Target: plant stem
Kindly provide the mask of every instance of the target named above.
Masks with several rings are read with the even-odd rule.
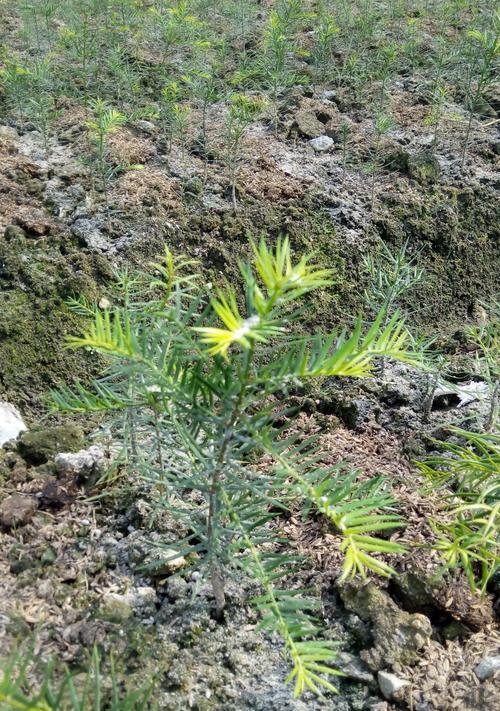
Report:
[[[247,386],[253,355],[253,346],[247,351],[245,364],[240,383],[240,389],[234,406],[224,427],[224,432],[219,452],[212,470],[210,485],[208,496],[209,500],[209,507],[207,517],[207,545],[210,558],[209,568],[211,584],[215,599],[217,617],[220,618],[225,605],[224,578],[220,564],[214,552],[216,541],[216,533],[219,508],[219,494],[220,482],[226,461],[226,456],[234,435],[234,426],[241,415],[244,397]]]

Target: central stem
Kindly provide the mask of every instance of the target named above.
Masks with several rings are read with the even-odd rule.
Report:
[[[224,578],[222,569],[216,549],[216,544],[219,504],[220,482],[226,462],[228,451],[234,436],[234,428],[242,413],[245,393],[247,386],[254,350],[252,345],[246,353],[244,369],[240,381],[240,387],[238,395],[224,428],[220,449],[212,471],[208,495],[209,503],[207,518],[207,547],[210,558],[209,567],[209,574],[215,601],[217,617],[220,617],[225,606]]]

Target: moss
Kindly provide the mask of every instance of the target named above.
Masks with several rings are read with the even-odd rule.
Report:
[[[62,452],[75,452],[83,448],[84,444],[84,434],[81,428],[71,423],[65,425],[33,429],[22,433],[18,442],[18,451],[28,463],[35,465],[42,464],[48,461],[56,454]]]
[[[0,308],[2,315],[0,326],[0,396],[19,405],[25,415],[37,415],[42,408],[42,397],[50,388],[78,377],[84,381],[89,378],[97,365],[95,358],[84,352],[72,352],[64,349],[65,336],[81,328],[81,319],[66,308],[64,301],[68,296],[82,294],[92,299],[102,293],[97,284],[111,279],[111,268],[101,257],[84,253],[67,237],[27,239],[12,230],[0,237]]]
[[[422,325],[439,326],[441,330],[454,330],[474,313],[478,301],[491,299],[496,292],[500,277],[500,243],[498,238],[499,212],[498,202],[495,195],[484,188],[462,188],[434,188],[424,195],[387,198],[386,212],[377,219],[374,226],[381,237],[395,247],[408,240],[412,249],[420,250],[419,262],[426,270],[426,279],[411,296],[406,305],[414,321]]]
[[[376,233],[395,248],[408,239],[413,249],[422,248],[420,259],[428,278],[412,295],[407,305],[414,321],[452,330],[473,311],[477,302],[493,294],[500,277],[496,228],[499,212],[492,194],[483,188],[459,189],[429,186],[426,193],[411,191],[387,193],[385,205],[366,234],[357,241],[346,242],[342,234],[337,232],[326,205],[311,194],[299,202],[277,205],[248,198],[237,214],[193,207],[183,225],[176,229],[167,225],[144,230],[144,238],[130,241],[123,256],[133,266],[142,266],[162,252],[164,243],[197,259],[204,278],[217,284],[240,282],[238,262],[249,257],[249,238],[259,239],[264,234],[272,242],[281,234],[289,235],[295,254],[314,250],[321,265],[334,269],[334,287],[306,296],[304,309],[310,330],[330,329],[361,310],[363,303],[362,255]],[[0,238],[0,306],[3,316],[0,332],[0,395],[16,403],[27,414],[37,414],[41,407],[41,395],[52,387],[78,379],[85,383],[100,366],[93,355],[84,351],[64,350],[64,337],[81,329],[81,319],[65,308],[64,299],[73,294],[83,294],[90,298],[100,297],[112,274],[105,258],[87,253],[73,238],[59,235],[51,238],[27,239],[16,233],[9,233],[9,238]]]

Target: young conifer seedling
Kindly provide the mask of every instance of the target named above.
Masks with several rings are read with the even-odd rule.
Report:
[[[90,349],[106,356],[110,367],[92,388],[64,388],[54,394],[56,409],[66,412],[135,412],[139,442],[159,441],[163,456],[160,461],[155,447],[139,445],[137,467],[159,490],[157,506],[165,506],[184,521],[189,532],[171,557],[188,556],[211,581],[217,616],[224,614],[227,578],[244,573],[257,580],[263,592],[255,600],[267,628],[281,634],[292,669],[289,680],[294,682],[296,696],[309,689],[317,693],[336,690],[330,679],[336,674],[334,644],[324,638],[313,613],[319,602],[303,591],[286,588],[286,576],[302,563],[298,555],[285,553],[268,523],[295,502],[308,511],[316,508],[337,534],[344,557],[343,578],[371,572],[386,576],[393,570],[381,556],[401,553],[404,547],[380,534],[397,529],[403,522],[394,512],[394,500],[381,477],[363,483],[349,467],[321,467],[314,439],[299,439],[291,427],[275,427],[281,413],[269,405],[278,394],[281,398],[298,383],[331,377],[366,378],[373,373],[374,363],[384,356],[414,363],[410,338],[397,312],[386,321],[382,310],[367,330],[359,319],[351,333],[339,332],[311,337],[294,334],[294,324],[301,314],[300,303],[306,293],[330,286],[332,271],[316,266],[310,254],[293,260],[288,239],[280,239],[272,249],[264,240],[251,246],[252,261],[241,264],[242,292],[229,285],[206,298],[206,287],[191,271],[191,262],[173,257],[169,251],[154,265],[155,279],[144,277],[145,291],[114,310],[97,308],[82,335],[69,338],[68,347]],[[262,454],[275,463],[264,470],[254,465]],[[196,508],[187,504],[186,491],[193,491]]]

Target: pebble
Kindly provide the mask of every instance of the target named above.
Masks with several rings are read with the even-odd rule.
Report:
[[[400,678],[390,672],[378,671],[377,677],[380,689],[384,697],[389,700],[397,699],[402,689],[410,684],[408,681]]]
[[[8,529],[26,525],[32,518],[38,507],[38,503],[35,498],[17,493],[14,493],[4,499],[0,506],[0,525]]]
[[[309,143],[314,150],[316,152],[320,153],[329,151],[332,146],[334,142],[332,138],[325,135],[323,135],[316,138],[310,139]]]
[[[483,681],[492,677],[496,672],[500,670],[500,655],[498,656],[491,656],[483,658],[479,663],[474,669],[475,674],[479,680]]]

